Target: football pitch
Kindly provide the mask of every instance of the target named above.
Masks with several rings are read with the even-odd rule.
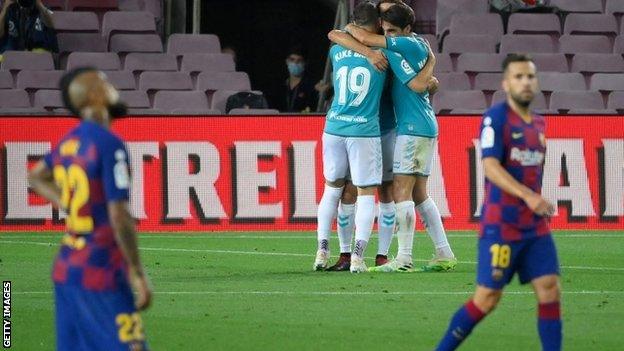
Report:
[[[148,343],[155,350],[432,350],[442,335],[452,314],[469,297],[475,286],[476,237],[474,232],[450,232],[449,239],[460,262],[455,272],[445,273],[367,273],[356,275],[346,272],[311,272],[316,247],[316,235],[309,232],[285,233],[238,233],[179,234],[141,234],[140,241],[142,258],[154,287],[155,295],[152,306],[143,316]],[[624,231],[559,231],[555,235],[562,267],[564,346],[565,350],[621,350],[624,340]],[[50,279],[51,263],[58,249],[59,233],[1,233],[0,238],[0,279],[12,281],[12,341],[14,350],[52,350],[55,346],[52,285]],[[461,350],[540,350],[536,324],[536,303],[530,286],[520,286],[516,279],[508,288],[498,309],[477,327]],[[415,260],[421,265],[431,256],[432,246],[428,237],[420,231],[415,237]],[[366,256],[375,257],[377,238],[374,234]],[[331,244],[333,262],[339,250],[334,233]],[[396,252],[396,239],[390,252]]]

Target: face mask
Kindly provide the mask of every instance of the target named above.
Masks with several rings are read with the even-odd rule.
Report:
[[[302,63],[298,63],[288,62],[287,64],[289,73],[294,76],[298,76],[297,77],[302,75],[304,71],[304,64]]]

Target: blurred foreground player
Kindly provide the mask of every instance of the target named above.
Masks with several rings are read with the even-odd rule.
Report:
[[[133,221],[128,209],[130,179],[128,153],[121,139],[109,131],[112,118],[125,114],[124,107],[118,100],[118,94],[102,73],[92,68],[79,68],[62,77],[61,86],[65,106],[74,114],[81,117],[81,123],[64,137],[56,148],[37,164],[29,174],[30,185],[39,194],[67,213],[65,234],[53,268],[53,279],[55,286],[57,350],[146,350],[141,318],[138,311],[148,307],[151,300],[151,288],[140,261]],[[135,289],[137,296],[133,297],[131,286]]]
[[[543,351],[560,350],[562,341],[560,304],[559,264],[555,247],[546,218],[554,214],[554,207],[540,195],[546,146],[544,133],[545,127],[545,118],[530,113],[529,106],[538,88],[535,66],[530,57],[523,55],[510,55],[503,62],[503,87],[507,95],[507,101],[497,104],[484,113],[480,139],[484,169],[486,194],[481,216],[481,224],[478,251],[477,288],[473,298],[458,310],[453,317],[446,333],[436,350],[455,350],[481,320],[496,307],[502,296],[504,286],[508,284],[517,271],[521,284],[532,283],[538,302],[538,328]]]

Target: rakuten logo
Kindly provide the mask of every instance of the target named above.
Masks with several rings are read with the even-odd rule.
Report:
[[[525,150],[521,150],[515,147],[511,151],[510,156],[511,160],[519,162],[523,166],[537,166],[542,164],[544,159],[544,153],[537,151]]]

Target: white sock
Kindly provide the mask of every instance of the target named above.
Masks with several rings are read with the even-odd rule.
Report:
[[[357,199],[357,207],[355,217],[356,246],[353,254],[360,257],[364,257],[364,251],[370,238],[374,222],[376,210],[375,197],[374,195],[359,195]]]
[[[342,195],[343,187],[339,188],[336,188],[325,185],[324,192],[319,205],[317,215],[318,226],[317,231],[318,249],[320,250],[329,251],[329,242],[332,222],[336,214],[339,200]]]
[[[412,254],[415,225],[415,205],[413,201],[404,201],[396,204],[396,221],[398,229],[397,233],[398,243],[398,256],[408,256],[411,258]]]
[[[378,251],[378,255],[382,255],[387,256],[389,248],[391,244],[396,220],[396,207],[394,202],[387,203],[380,203],[379,207],[378,224],[379,239]]]
[[[434,201],[430,197],[416,207],[416,209],[421,217],[429,235],[436,249],[436,255],[441,257],[448,258],[455,257],[451,249],[446,235],[438,208]]]
[[[351,244],[355,226],[354,227],[355,215],[355,204],[345,204],[341,203],[338,207],[337,228],[337,233],[338,235],[341,253],[351,253],[352,248]]]

